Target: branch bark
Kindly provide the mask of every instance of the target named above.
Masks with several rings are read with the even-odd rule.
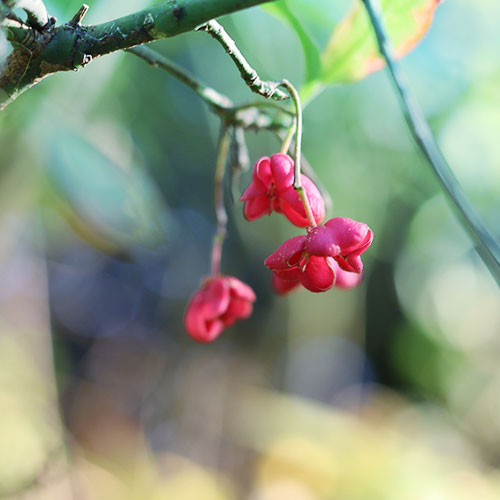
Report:
[[[0,69],[0,111],[24,91],[49,75],[61,71],[76,70],[88,64],[93,58],[117,51],[153,41],[170,37],[193,30],[198,26],[214,18],[267,2],[272,0],[171,0],[126,16],[96,26],[85,26],[69,23],[56,27],[49,25],[47,29],[41,31],[13,25],[7,27],[7,37],[14,49]]]

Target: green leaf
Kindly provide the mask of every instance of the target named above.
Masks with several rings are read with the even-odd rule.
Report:
[[[123,165],[102,152],[97,145],[67,129],[51,134],[52,140],[49,145],[48,175],[52,185],[59,197],[71,205],[73,225],[78,232],[89,235],[89,231],[95,233],[95,238],[86,238],[90,240],[104,239],[114,246],[127,247],[133,245],[154,246],[165,241],[165,229],[162,222],[165,218],[166,208],[156,187],[146,172],[132,165]]]
[[[287,4],[285,0],[282,0],[278,2],[262,5],[263,9],[274,15],[288,25],[294,30],[298,37],[302,46],[305,62],[305,78],[306,82],[310,82],[318,78],[321,68],[319,49],[311,37],[303,27],[301,23]]]
[[[359,80],[373,72],[382,68],[384,64],[378,53],[374,34],[362,2],[358,0],[350,12],[335,28],[326,47],[321,56],[322,62],[322,68],[321,81],[328,84],[339,82],[350,82]],[[426,33],[432,21],[434,12],[440,0],[381,0],[381,4],[387,29],[391,40],[396,50],[396,56],[401,57],[413,49]]]

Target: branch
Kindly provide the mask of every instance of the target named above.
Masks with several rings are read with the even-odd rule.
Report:
[[[96,57],[156,40],[172,37],[192,30],[213,18],[264,3],[271,0],[171,0],[127,16],[95,26],[82,26],[78,23],[68,23],[56,28],[48,22],[48,27],[40,32],[36,30],[13,26],[6,27],[7,37],[14,49],[0,69],[0,110],[24,91],[47,76],[56,72],[79,69]]]
[[[288,99],[288,95],[277,88],[280,83],[261,80],[257,73],[246,60],[232,39],[217,21],[212,20],[207,23],[197,28],[197,30],[205,31],[220,43],[236,65],[243,79],[252,91],[267,98],[272,98],[278,101]]]
[[[233,108],[233,102],[226,96],[214,89],[205,85],[185,70],[176,64],[160,54],[146,46],[138,46],[126,50],[141,58],[154,67],[158,67],[168,72],[195,92],[215,111],[219,113],[225,112]]]
[[[264,129],[273,130],[281,130],[290,127],[290,111],[270,101],[251,103],[235,106],[229,97],[206,85],[182,68],[157,52],[145,46],[140,46],[125,50],[137,56],[152,66],[166,71],[197,93],[224,122],[228,125],[245,129],[260,130]],[[275,116],[271,116],[268,112],[263,112],[260,108],[269,108],[276,111]]]
[[[387,36],[383,22],[381,12],[374,0],[362,0],[374,29],[380,52],[387,64],[394,85],[398,93],[401,107],[410,130],[416,142],[438,179],[441,186],[456,209],[463,225],[477,246],[476,250],[500,287],[500,247],[470,204],[434,138],[432,132],[418,103],[409,86],[405,75],[396,61],[393,48]]]

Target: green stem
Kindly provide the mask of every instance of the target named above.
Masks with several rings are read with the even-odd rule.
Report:
[[[296,112],[296,135],[294,151],[294,163],[295,167],[294,174],[294,187],[297,191],[301,186],[301,180],[300,176],[301,168],[300,166],[301,158],[302,124],[302,112],[299,95],[295,88],[288,80],[284,79],[277,85],[284,87],[288,92],[293,100]]]
[[[396,61],[394,50],[386,33],[381,10],[374,0],[362,0],[371,21],[377,40],[380,52],[387,64],[394,85],[398,94],[402,110],[410,130],[416,142],[438,179],[441,186],[456,209],[463,225],[476,245],[476,250],[500,287],[500,247],[495,239],[483,223],[469,202],[446,160],[439,148],[422,111],[419,106],[415,97],[410,88],[405,75]]]
[[[185,70],[165,57],[145,46],[139,46],[125,50],[139,57],[154,67],[157,67],[166,71],[193,90],[208,104],[215,113],[229,125],[245,129],[260,130],[266,129],[273,130],[287,129],[290,125],[288,118],[289,111],[270,101],[266,101],[259,103],[249,103],[235,106],[230,98],[203,83]],[[260,108],[268,107],[278,110],[285,114],[272,116]]]
[[[325,206],[325,210],[327,214],[332,214],[333,210],[333,201],[328,191],[308,161],[305,155],[303,153],[301,156],[301,169],[303,173],[309,177],[314,183],[319,190],[324,201]],[[279,140],[284,141],[285,136],[283,132],[277,132],[277,136]],[[292,138],[291,147],[295,147],[293,139]]]
[[[158,67],[165,70],[194,91],[210,106],[219,112],[226,112],[234,107],[233,103],[229,98],[210,87],[205,85],[184,69],[160,54],[146,46],[138,46],[125,50],[141,58],[154,67]]]
[[[277,85],[286,88],[294,103],[296,111],[296,132],[294,152],[294,178],[293,187],[297,192],[303,204],[306,215],[309,222],[312,227],[317,225],[311,209],[310,204],[301,182],[301,152],[302,130],[302,112],[299,94],[293,85],[288,80],[284,79]]]
[[[248,171],[250,164],[250,159],[248,149],[246,142],[244,133],[244,129],[240,127],[235,127],[234,129],[232,145],[232,164],[233,170],[238,171]]]
[[[279,86],[274,82],[264,81],[260,79],[255,69],[252,68],[238,48],[235,43],[220,24],[216,20],[212,20],[198,27],[197,30],[205,31],[220,43],[236,65],[243,79],[252,91],[267,98],[271,98],[275,100],[284,100],[289,97],[277,88]]]
[[[213,240],[211,260],[211,275],[214,276],[220,274],[222,251],[223,242],[227,233],[226,227],[228,218],[224,202],[224,188],[223,183],[228,154],[231,140],[228,125],[223,122],[221,126],[218,155],[217,156],[214,183],[214,202],[217,225],[216,233]]]
[[[240,110],[248,108],[268,108],[275,109],[279,111],[294,117],[295,116],[295,112],[286,108],[279,104],[275,102],[271,101],[253,101],[248,103],[244,104],[238,106]]]

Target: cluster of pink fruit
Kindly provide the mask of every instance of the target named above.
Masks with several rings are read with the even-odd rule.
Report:
[[[252,182],[244,192],[240,200],[244,202],[244,217],[250,221],[275,211],[283,214],[293,225],[306,228],[307,234],[294,237],[284,242],[278,249],[265,259],[265,265],[272,270],[272,286],[277,293],[282,295],[301,285],[312,292],[324,292],[335,286],[341,288],[353,288],[361,282],[363,266],[360,255],[372,244],[373,234],[367,225],[348,218],[336,217],[321,225],[325,214],[324,201],[318,189],[310,179],[301,174],[301,182],[310,207],[309,219],[304,204],[293,186],[294,176],[294,161],[286,154],[279,153],[258,160],[254,166]],[[190,336],[200,342],[211,342],[226,328],[239,319],[245,319],[251,314],[256,295],[250,287],[234,277],[218,275],[206,278],[201,288],[191,298],[185,313],[185,327]]]

